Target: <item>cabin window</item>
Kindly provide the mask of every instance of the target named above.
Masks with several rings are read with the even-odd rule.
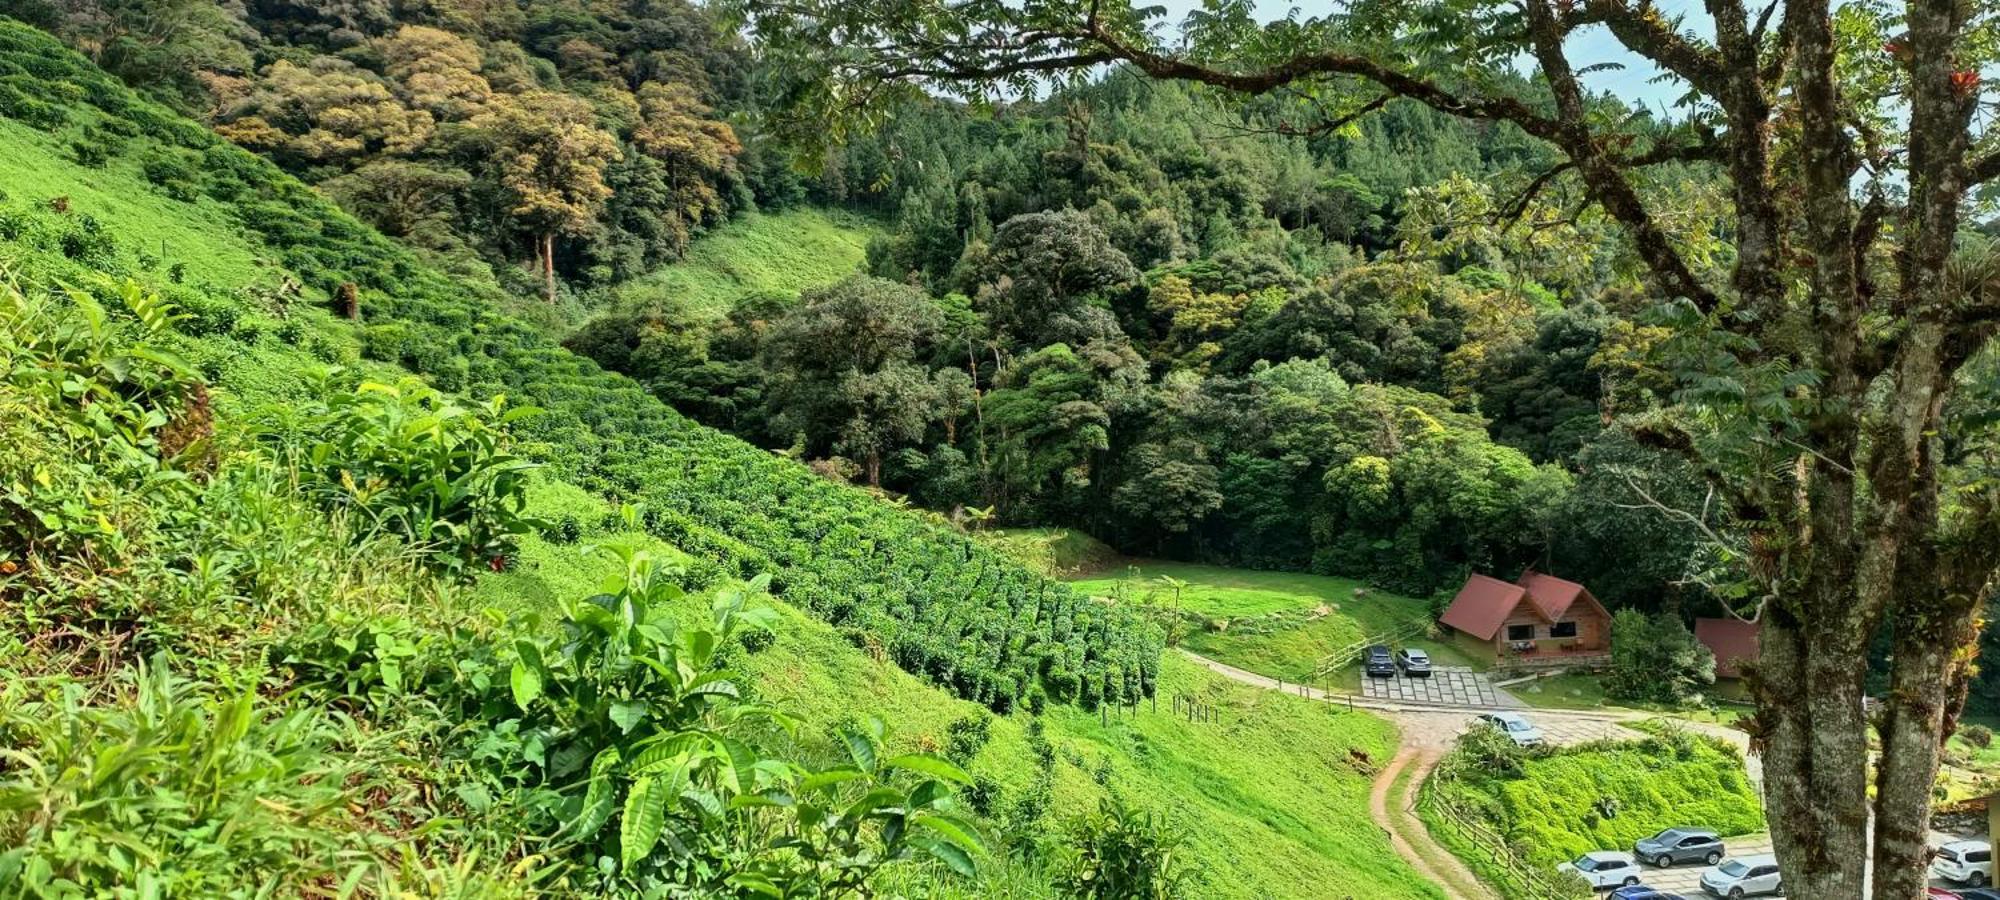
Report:
[[[1554,638],[1573,638],[1577,636],[1578,630],[1577,622],[1572,621],[1557,621],[1551,626],[1550,636]]]
[[[1507,639],[1511,641],[1524,641],[1534,639],[1534,626],[1530,624],[1507,625]]]

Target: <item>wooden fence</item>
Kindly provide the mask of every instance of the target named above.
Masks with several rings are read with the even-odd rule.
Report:
[[[1503,834],[1480,820],[1477,815],[1460,804],[1438,785],[1450,777],[1435,773],[1422,787],[1420,801],[1456,839],[1451,849],[1463,856],[1469,851],[1478,857],[1464,860],[1491,882],[1490,872],[1498,872],[1505,876],[1496,885],[1509,900],[1583,900],[1595,895],[1582,880],[1531,864],[1519,856]]]

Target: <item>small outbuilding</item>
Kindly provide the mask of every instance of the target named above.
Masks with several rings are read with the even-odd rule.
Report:
[[[1759,624],[1735,618],[1696,618],[1693,637],[1710,650],[1715,660],[1715,674],[1717,678],[1737,678],[1742,676],[1742,665],[1756,662],[1759,650]]]
[[[1512,583],[1479,574],[1471,575],[1440,619],[1467,653],[1501,666],[1588,665],[1608,660],[1612,618],[1602,605],[1580,584],[1529,569]]]

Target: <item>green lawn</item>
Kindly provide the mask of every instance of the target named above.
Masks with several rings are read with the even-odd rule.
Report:
[[[1099,570],[1119,557],[1111,547],[1083,532],[1065,528],[1044,527],[1040,528],[998,528],[970,532],[974,537],[1022,564],[1056,578],[1073,577],[1081,573]]]
[[[866,244],[877,226],[860,216],[821,209],[798,209],[769,213],[748,213],[695,240],[684,259],[625,283],[615,290],[619,303],[643,303],[657,299],[682,299],[692,307],[720,317],[744,296],[766,291],[790,294],[831,283],[860,270],[865,258]]]
[[[1178,599],[1179,608],[1198,617],[1202,623],[1191,625],[1181,644],[1189,650],[1255,672],[1291,681],[1307,681],[1321,658],[1365,638],[1380,635],[1428,617],[1428,605],[1423,601],[1375,589],[1350,579],[1301,573],[1273,572],[1157,560],[1135,560],[1124,566],[1075,582],[1075,587],[1097,595],[1119,595],[1171,607],[1175,602],[1172,589],[1160,580],[1164,576],[1187,582]],[[1470,665],[1474,663],[1446,642],[1420,638],[1399,643],[1428,650],[1440,665]],[[1351,665],[1337,677],[1334,687],[1357,688],[1358,669]]]
[[[1669,707],[1662,705],[1615,700],[1605,694],[1602,676],[1586,673],[1572,673],[1545,677],[1508,687],[1507,691],[1531,706],[1547,709],[1633,711],[1655,712],[1693,721],[1727,724],[1750,712],[1750,708],[1739,701],[1745,698],[1740,683],[1732,681],[1719,682],[1710,694],[1718,702],[1712,707]]]

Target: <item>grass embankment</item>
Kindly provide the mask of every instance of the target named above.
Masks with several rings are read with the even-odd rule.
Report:
[[[742,215],[693,242],[685,259],[620,285],[613,293],[620,304],[642,304],[657,300],[673,300],[717,317],[727,313],[741,298],[765,291],[793,295],[810,288],[830,284],[860,269],[865,259],[866,245],[876,226],[861,216],[838,211],[808,208]]]
[[[1048,527],[1044,528],[1006,528],[972,532],[977,539],[1027,566],[1051,577],[1072,578],[1102,569],[1119,558],[1116,550],[1091,536],[1073,529]]]
[[[1493,747],[1470,739],[1442,763],[1425,793],[1425,816],[1435,835],[1483,875],[1493,877],[1496,866],[1487,849],[1471,846],[1459,830],[1450,826],[1447,806],[1497,832],[1509,846],[1519,848],[1521,865],[1543,871],[1591,850],[1628,849],[1639,839],[1672,826],[1708,827],[1727,837],[1761,831],[1765,826],[1761,804],[1736,748],[1660,722],[1639,725],[1652,734],[1638,741],[1593,743],[1569,748],[1507,753],[1505,759],[1492,759]]]
[[[1185,829],[1203,879],[1199,897],[1440,898],[1444,895],[1401,862],[1365,812],[1374,768],[1392,757],[1398,740],[1393,725],[1378,717],[1236,684],[1171,654],[1162,662],[1158,704],[1107,716],[1054,705],[1041,717],[1056,751],[1051,828],[1090,808],[1109,790],[1139,805],[1164,812]],[[979,714],[980,707],[952,696],[855,647],[832,627],[781,601],[772,601],[781,613],[773,646],[740,662],[763,694],[801,717],[806,734],[848,719],[879,715],[893,725],[895,741],[907,749],[939,747],[952,721]],[[556,597],[583,594],[617,566],[610,556],[589,550],[593,544],[625,543],[668,555],[677,553],[642,532],[613,530],[564,546],[529,537],[514,572],[482,578],[476,595],[481,605],[529,611]],[[968,769],[1000,786],[1002,804],[1031,789],[1034,766],[1026,736],[1028,714],[995,718],[990,740]],[[593,497],[563,486],[544,486],[534,494],[538,511],[570,514],[595,522],[603,509]],[[1174,713],[1175,696],[1198,697],[1217,713],[1214,722],[1190,722]]]
[[[1360,640],[1394,632],[1428,618],[1426,602],[1383,591],[1346,578],[1299,573],[1261,571],[1171,561],[1133,560],[1129,564],[1073,582],[1075,588],[1098,596],[1118,596],[1170,608],[1175,605],[1195,618],[1181,644],[1186,649],[1249,671],[1296,682],[1309,679],[1321,659]],[[1439,665],[1473,665],[1449,643],[1424,637],[1396,643],[1428,650]],[[1338,673],[1334,686],[1352,689],[1358,685],[1358,669],[1352,664]],[[1185,582],[1177,597],[1167,578]]]

